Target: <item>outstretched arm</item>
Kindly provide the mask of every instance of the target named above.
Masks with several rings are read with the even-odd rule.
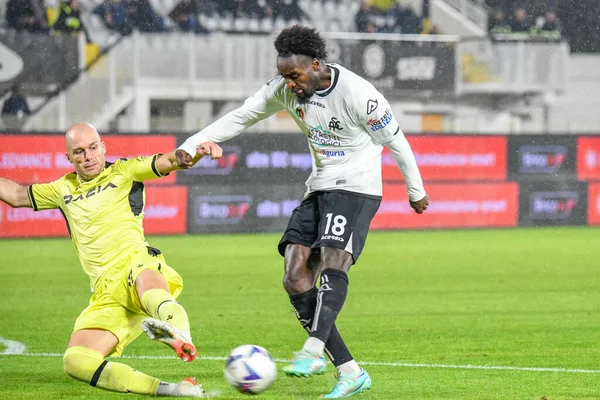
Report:
[[[186,169],[194,165],[204,156],[210,155],[212,159],[219,159],[222,155],[222,149],[217,144],[210,142],[201,143],[197,149],[195,157],[193,159],[184,151],[180,149],[161,155],[156,161],[156,167],[161,175],[165,175],[175,170]]]
[[[219,143],[235,137],[251,126],[260,121],[283,109],[279,96],[282,89],[285,83],[279,76],[266,83],[258,92],[246,99],[245,103],[240,107],[230,112],[195,134],[188,138],[179,148],[185,151],[189,156],[182,156],[182,161],[189,161],[194,154],[194,150],[202,143],[208,141]],[[189,168],[189,163],[180,165]]]
[[[6,203],[12,207],[32,207],[30,199],[27,192],[27,186],[23,186],[11,181],[0,177],[0,200]]]

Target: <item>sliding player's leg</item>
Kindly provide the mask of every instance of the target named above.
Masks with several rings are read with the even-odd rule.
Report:
[[[125,306],[130,309],[152,317],[143,319],[142,328],[151,339],[159,341],[170,346],[183,361],[193,361],[196,357],[196,349],[192,341],[188,316],[183,306],[176,301],[183,288],[183,281],[177,272],[168,266],[161,252],[157,249],[149,247],[138,251],[129,264],[126,276],[127,296],[117,294],[116,298],[123,298],[126,302]]]
[[[105,359],[109,356],[117,356],[121,354],[124,348],[142,333],[140,324],[144,316],[129,311],[116,302],[108,293],[96,292],[93,296],[89,306],[83,311],[76,321],[74,330],[63,358],[63,370],[70,376],[98,388],[106,390],[125,393],[129,392],[146,395],[203,397],[203,388],[189,380],[185,380],[179,383],[169,383],[143,373],[125,364]]]

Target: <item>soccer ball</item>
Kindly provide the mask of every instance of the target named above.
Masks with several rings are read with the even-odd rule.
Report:
[[[231,386],[242,393],[251,394],[256,394],[265,391],[275,380],[277,373],[275,362],[267,350],[262,347],[254,345],[242,345],[232,350],[226,362],[224,373],[226,379]]]

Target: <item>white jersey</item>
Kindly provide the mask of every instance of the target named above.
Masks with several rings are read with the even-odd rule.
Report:
[[[411,150],[392,112],[390,105],[381,93],[370,83],[356,74],[337,64],[328,64],[331,71],[331,86],[325,90],[318,91],[305,103],[299,102],[295,94],[287,87],[285,78],[278,76],[269,81],[256,93],[245,101],[244,105],[224,116],[190,138],[180,148],[193,155],[198,145],[205,141],[221,142],[235,136],[253,124],[281,110],[285,110],[290,114],[306,137],[313,161],[313,170],[306,183],[309,193],[326,190],[343,190],[377,196],[382,196],[381,155],[384,145],[390,147],[406,179],[410,199],[416,201],[424,197],[425,193],[419,172]]]

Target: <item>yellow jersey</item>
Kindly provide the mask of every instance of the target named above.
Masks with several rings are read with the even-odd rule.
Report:
[[[66,220],[68,229],[84,271],[89,276],[92,290],[99,277],[112,268],[128,261],[129,256],[141,246],[147,245],[143,230],[145,195],[143,181],[163,176],[156,167],[158,155],[116,160],[115,164],[107,162],[104,170],[96,177],[89,181],[81,181],[75,172],[67,174],[57,180],[50,183],[29,185],[28,189],[29,197],[34,211],[59,208]]]

